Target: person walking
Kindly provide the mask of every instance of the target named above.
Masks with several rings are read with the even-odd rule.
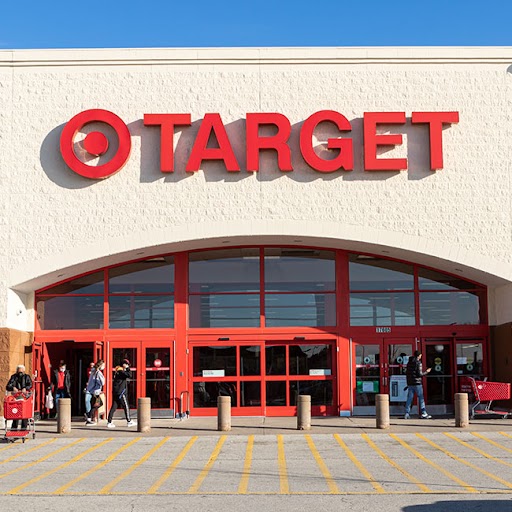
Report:
[[[413,355],[409,360],[407,364],[406,373],[408,392],[405,409],[405,419],[410,419],[410,408],[415,394],[418,400],[418,408],[420,412],[420,418],[425,419],[430,419],[432,416],[427,413],[424,399],[422,381],[423,376],[427,375],[431,370],[431,368],[427,368],[425,372],[422,371],[422,362],[421,364],[422,355],[420,351],[416,350]]]
[[[28,393],[32,390],[33,384],[31,377],[25,373],[26,370],[24,365],[20,364],[16,367],[16,372],[11,376],[6,386],[6,390],[13,395],[21,392],[24,393]],[[21,429],[26,430],[28,426],[28,419],[21,419]],[[12,421],[12,429],[18,429],[18,419]]]
[[[52,372],[51,381],[51,388],[55,401],[55,412],[58,413],[58,402],[60,398],[71,398],[71,376],[69,370],[67,370],[65,361],[60,360],[58,369]]]
[[[92,394],[88,391],[87,390],[87,385],[88,385],[91,374],[94,370],[95,364],[94,362],[90,362],[89,366],[87,369],[87,381],[86,386],[83,391],[84,393],[85,410],[85,414],[84,414],[86,421],[88,417],[91,410],[91,404]]]
[[[127,380],[131,378],[130,363],[128,359],[124,359],[121,366],[117,366],[113,378],[113,401],[112,406],[108,414],[107,427],[110,428],[115,428],[115,424],[113,422],[113,417],[118,407],[123,407],[128,427],[134,426],[135,422],[131,421],[129,407],[127,399]]]
[[[93,416],[96,409],[92,401],[96,401],[100,399],[101,392],[105,383],[105,378],[103,374],[105,367],[104,361],[100,359],[94,366],[93,370],[91,372],[86,389],[86,396],[88,392],[92,398],[89,401],[89,409],[86,413],[86,424],[89,425],[94,424]],[[87,402],[87,396],[86,398],[86,404]]]

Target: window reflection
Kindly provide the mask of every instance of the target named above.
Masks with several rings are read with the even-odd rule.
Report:
[[[401,326],[415,325],[415,318],[414,297],[414,293],[350,293],[350,322],[351,326]]]
[[[425,292],[419,294],[420,304],[420,319],[421,325],[475,325],[482,322],[482,318],[480,313],[481,305],[480,297],[478,292]]]
[[[172,293],[174,290],[174,266],[172,263],[173,257],[161,257],[149,260],[141,261],[113,268],[109,270],[109,293],[146,293],[150,294],[163,293]]]
[[[394,290],[410,290],[414,289],[414,273],[413,266],[400,262],[380,258],[373,256],[351,254],[349,257],[349,268],[350,290],[356,291],[371,290],[379,291]]]

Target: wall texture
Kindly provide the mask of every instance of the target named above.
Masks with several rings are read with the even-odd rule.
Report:
[[[141,247],[148,252],[213,245],[224,237],[233,243],[269,239],[293,242],[298,237],[305,242],[372,250],[437,266],[500,289],[512,280],[511,160],[512,152],[512,48],[438,49],[323,49],[137,50],[0,52],[0,213],[0,325],[32,330],[31,292],[41,286],[137,253]],[[70,172],[59,154],[59,138],[65,122],[78,113],[91,107],[114,111],[129,126],[132,136],[131,160],[121,172],[102,181],[92,181]],[[409,119],[413,111],[455,111],[460,113],[460,123],[443,130],[444,169],[433,173],[429,168],[428,128],[413,125],[383,130],[404,133],[404,145],[379,156],[409,158],[408,172],[363,172],[362,117],[366,111],[405,111]],[[300,125],[310,114],[326,108],[341,112],[352,122],[355,151],[355,170],[324,175],[309,169],[297,150]],[[247,112],[279,112],[290,118],[294,172],[278,171],[274,152],[262,155],[260,173],[245,171],[245,116]],[[186,173],[184,168],[201,119],[206,112],[220,112],[243,171],[229,174],[219,163],[207,162],[199,173]],[[175,134],[176,172],[164,175],[159,170],[160,130],[142,126],[143,113],[174,113],[191,112],[194,125]],[[316,134],[320,153],[326,138],[338,134],[335,129],[323,125]],[[512,320],[511,308],[501,307],[497,324]],[[512,293],[504,287],[500,304],[511,302]]]

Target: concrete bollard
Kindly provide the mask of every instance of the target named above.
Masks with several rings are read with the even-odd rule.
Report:
[[[380,429],[388,429],[390,425],[389,406],[389,394],[376,394],[376,427]]]
[[[299,395],[297,403],[297,430],[311,430],[311,395]]]
[[[138,398],[137,419],[137,430],[142,433],[146,433],[151,431],[151,397],[142,397]]]
[[[57,423],[57,434],[66,434],[71,432],[71,398],[61,398],[58,400]]]
[[[466,428],[469,424],[469,412],[468,393],[455,393],[455,427]]]
[[[218,414],[218,431],[231,431],[231,396],[217,396]]]

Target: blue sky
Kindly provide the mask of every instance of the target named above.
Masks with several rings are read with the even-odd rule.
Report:
[[[0,49],[37,48],[158,47],[289,46],[416,46],[420,45],[453,46],[512,46],[512,0],[408,0],[365,0],[311,1],[299,0],[222,1],[124,0],[89,0],[78,2],[55,0],[44,2],[33,0],[19,1],[5,0],[0,7]]]

